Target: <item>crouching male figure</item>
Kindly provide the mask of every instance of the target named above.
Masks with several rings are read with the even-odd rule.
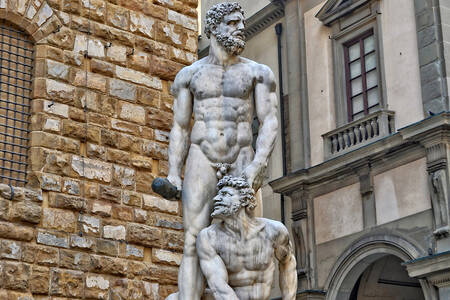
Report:
[[[218,183],[219,192],[214,199],[214,207],[211,217],[221,220],[200,231],[196,243],[201,269],[216,300],[221,299],[260,300],[269,299],[275,268],[274,257],[279,263],[280,279],[279,283],[283,299],[295,299],[297,287],[296,263],[287,228],[280,222],[263,218],[256,218],[252,216],[251,212],[255,207],[254,191],[245,179],[241,177],[224,176]]]

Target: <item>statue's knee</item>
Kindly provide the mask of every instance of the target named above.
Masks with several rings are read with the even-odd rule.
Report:
[[[196,255],[196,242],[197,234],[195,234],[189,231],[187,231],[186,233],[185,231],[185,236],[184,251],[183,255],[191,256]]]

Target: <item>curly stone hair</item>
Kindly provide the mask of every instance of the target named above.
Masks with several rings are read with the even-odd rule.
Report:
[[[255,194],[254,190],[250,186],[245,178],[241,177],[235,177],[227,175],[222,178],[218,183],[217,186],[219,190],[225,187],[232,187],[238,190],[240,195],[240,200],[243,206],[252,211],[256,206],[256,201]]]
[[[240,4],[236,2],[227,2],[223,3],[217,4],[211,7],[207,12],[205,22],[205,33],[208,39],[214,30],[222,21],[225,16],[235,11],[239,11],[244,16],[244,12]]]

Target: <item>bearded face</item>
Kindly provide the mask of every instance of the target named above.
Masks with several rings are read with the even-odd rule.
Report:
[[[226,186],[222,188],[214,199],[214,207],[213,211],[211,215],[214,218],[219,218],[221,219],[232,216],[238,213],[242,206],[240,199],[241,197],[238,190],[232,187]]]
[[[244,18],[242,14],[238,11],[237,11],[225,16],[220,24],[216,28],[213,33],[218,43],[225,49],[227,53],[233,55],[237,55],[241,54],[245,47]]]

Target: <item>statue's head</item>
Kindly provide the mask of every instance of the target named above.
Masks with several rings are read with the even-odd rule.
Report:
[[[218,42],[228,53],[234,55],[239,55],[245,49],[245,24],[244,13],[239,3],[235,2],[225,2],[227,3],[222,3],[212,6],[208,11],[206,15],[205,28],[205,34],[209,39],[213,35]]]
[[[222,218],[229,217],[236,214],[239,210],[244,208],[248,214],[256,207],[255,193],[246,180],[242,177],[225,176],[218,182],[217,186],[219,190],[218,194],[214,198],[214,208],[211,216],[213,217]]]

